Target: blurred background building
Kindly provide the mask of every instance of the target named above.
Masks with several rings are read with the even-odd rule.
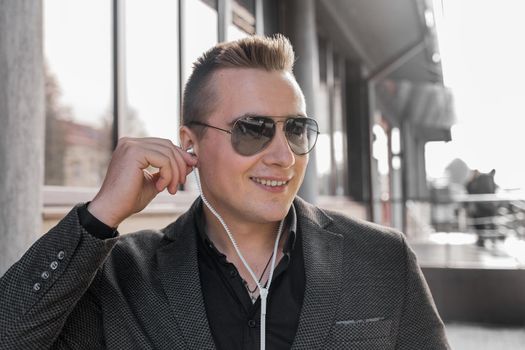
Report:
[[[62,1],[58,0],[0,0],[0,162],[5,165],[0,177],[0,273],[4,272],[44,232],[54,225],[76,203],[92,199],[103,180],[113,147],[121,136],[151,136],[168,138],[177,143],[182,91],[194,60],[217,42],[233,40],[247,35],[283,33],[290,38],[296,52],[295,74],[307,100],[307,113],[319,122],[321,131],[300,195],[320,206],[403,230],[413,242],[443,317],[448,321],[524,324],[525,305],[513,308],[509,305],[524,301],[511,292],[504,295],[495,288],[489,298],[456,297],[492,279],[477,269],[450,269],[450,246],[437,244],[428,238],[433,231],[457,229],[462,205],[450,202],[450,188],[427,184],[425,147],[429,141],[451,141],[451,129],[456,119],[451,91],[444,86],[441,58],[437,35],[434,1],[428,0],[265,0],[159,0],[155,1],[93,0]],[[147,227],[162,228],[185,210],[197,195],[191,182],[175,196],[162,193],[142,212],[126,220],[119,229],[123,233]],[[459,161],[449,167],[451,177],[460,188],[471,170]],[[504,273],[524,290],[525,281],[515,266]],[[482,307],[500,298],[508,300],[507,310]],[[431,259],[446,256],[441,264]]]

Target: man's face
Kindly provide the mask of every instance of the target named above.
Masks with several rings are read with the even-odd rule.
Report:
[[[285,217],[304,177],[305,171],[308,161],[308,155],[299,156],[292,152],[286,140],[283,130],[283,123],[277,123],[276,134],[270,144],[257,154],[250,156],[242,156],[233,149],[230,134],[209,127],[198,144],[199,168],[203,192],[210,202],[226,220],[230,220],[257,223],[265,223],[278,221]],[[302,93],[291,74],[283,72],[270,72],[260,69],[222,69],[215,73],[211,82],[216,95],[215,110],[205,122],[211,125],[230,130],[235,120],[245,114],[267,116],[282,121],[287,116],[305,115],[305,103]],[[284,185],[274,187],[267,185],[272,181],[284,181]]]

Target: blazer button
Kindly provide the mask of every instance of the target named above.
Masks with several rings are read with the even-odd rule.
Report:
[[[47,280],[48,279],[50,275],[48,271],[44,271],[43,273],[42,271],[41,278],[45,280]]]
[[[65,252],[63,251],[59,251],[57,255],[57,259],[59,260],[63,260],[65,256]]]
[[[37,292],[38,291],[42,288],[41,287],[40,282],[39,284],[38,282],[33,285],[33,290]]]
[[[256,326],[256,321],[252,319],[251,318],[248,322],[248,326],[251,328],[255,328]]]
[[[53,261],[50,265],[50,267],[52,270],[56,270],[58,266],[58,262],[57,261]]]

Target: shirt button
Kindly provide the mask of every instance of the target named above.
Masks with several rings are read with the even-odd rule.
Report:
[[[34,292],[35,291],[39,291],[41,288],[41,287],[40,283],[35,283],[33,287]]]
[[[233,278],[237,276],[237,271],[235,269],[231,269],[230,272],[230,276]]]
[[[56,270],[58,266],[58,262],[57,261],[53,261],[50,265],[50,267],[52,270]]]
[[[248,327],[253,328],[257,327],[256,326],[256,321],[252,319],[251,318],[248,322]]]
[[[59,251],[57,255],[57,259],[62,260],[63,260],[65,256],[65,252],[63,251]]]
[[[45,280],[47,280],[48,279],[50,275],[48,271],[44,271],[43,273],[42,271],[41,278]]]

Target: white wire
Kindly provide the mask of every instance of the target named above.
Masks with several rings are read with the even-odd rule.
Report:
[[[194,174],[200,195],[204,203],[222,225],[226,232],[237,254],[255,282],[259,291],[261,302],[260,336],[260,349],[265,350],[266,320],[267,296],[272,281],[275,265],[277,253],[278,245],[282,231],[284,220],[281,220],[274,245],[269,277],[266,288],[262,286],[255,274],[246,261],[226,223],[217,211],[213,208],[204,195],[201,186],[200,179],[197,168],[194,166]]]

